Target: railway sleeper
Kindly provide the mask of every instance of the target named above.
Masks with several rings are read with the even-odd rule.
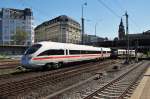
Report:
[[[37,87],[42,87],[43,86],[43,84],[34,84],[34,86],[33,85],[30,85],[30,86],[24,86],[24,87],[20,88],[17,90],[15,92],[13,89],[12,91],[9,91],[9,93],[12,93],[12,95],[18,95],[19,93],[21,94],[21,93],[28,93],[32,89],[33,90],[33,89],[37,89]],[[11,94],[10,95],[11,95]]]
[[[122,88],[123,89],[127,88],[129,85],[125,85],[123,86],[117,85],[119,86],[112,86],[113,88],[118,89]]]
[[[121,91],[121,92],[125,90],[124,89],[118,88],[112,87],[114,88],[111,87],[106,89],[112,90]]]
[[[95,96],[91,97],[94,99],[100,99],[100,98],[101,97]],[[101,98],[102,99],[103,99],[105,98]]]
[[[118,87],[116,86],[122,87],[127,86],[131,83],[118,83],[116,84],[116,83],[111,86]]]
[[[119,86],[110,86],[107,88],[111,89],[109,88],[116,89],[123,89],[127,87],[128,86],[121,86],[117,85]]]
[[[133,92],[133,90],[128,90],[127,94],[132,94]]]
[[[115,82],[116,85],[121,84],[128,84],[132,82],[133,81],[127,81],[129,80],[126,79],[122,80]]]
[[[101,99],[102,98],[103,98],[107,99],[111,97],[112,98],[117,98],[117,96],[112,96],[105,94],[97,93],[97,95],[95,95]]]
[[[133,81],[129,81],[121,80],[116,82],[112,85],[114,85],[118,86],[118,84],[123,85],[127,85]]]
[[[119,93],[111,92],[105,91],[101,91],[102,94],[105,94],[111,96],[119,96],[121,94]]]
[[[128,92],[125,96],[125,97],[129,97],[127,98],[131,97],[132,92],[131,94],[129,93]]]
[[[117,90],[109,89],[105,89],[105,91],[118,93],[123,93],[121,91]]]
[[[35,83],[34,85],[30,84],[32,85],[20,85],[16,87],[18,88],[14,88],[10,90],[11,89],[6,89],[3,93],[4,95],[8,95],[8,93],[14,93],[12,94],[16,93],[15,94],[19,93],[23,93],[25,91],[30,91],[32,89],[37,89],[37,87],[41,87],[45,84],[41,83],[43,84]],[[15,92],[14,89],[17,89]],[[46,83],[48,82],[43,82]],[[25,89],[25,90],[24,91],[24,89]]]

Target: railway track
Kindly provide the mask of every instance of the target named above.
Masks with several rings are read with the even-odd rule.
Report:
[[[126,72],[117,77],[96,91],[89,95],[83,98],[86,99],[102,99],[100,98],[107,99],[124,99],[129,98],[130,94],[132,94],[133,88],[134,90],[135,86],[137,86],[138,83],[140,78],[141,78],[141,76],[145,71],[147,68],[147,64],[148,66],[149,62],[143,63],[145,62],[140,63],[136,65]]]
[[[74,76],[79,75],[82,73],[86,72],[90,72],[98,69],[103,68],[103,66],[108,66],[106,65],[116,63],[113,61],[107,61],[109,62],[100,63],[102,64],[93,63],[89,63],[84,66],[76,66],[68,68],[62,69],[64,70],[58,69],[59,70],[50,71],[45,73],[41,73],[37,75],[30,75],[30,77],[22,78],[23,79],[18,78],[14,80],[8,81],[7,81],[4,83],[0,83],[0,97],[3,98],[11,97],[12,98],[16,97],[20,94],[23,93],[27,93],[32,90],[37,89],[40,87],[42,87],[50,84],[54,85],[56,83]]]
[[[17,61],[19,60],[7,59],[0,59],[0,62],[8,62]]]
[[[13,81],[14,82],[20,80],[22,80],[30,78],[39,77],[37,76],[52,74],[50,75],[58,74],[60,72],[71,71],[69,70],[77,69],[81,67],[85,68],[84,67],[84,66],[89,65],[93,65],[99,63],[99,62],[94,63],[92,62],[88,62],[90,63],[85,63],[78,65],[80,64],[76,64],[72,66],[68,66],[70,67],[65,66],[65,68],[60,68],[55,70],[43,71],[31,71],[33,70],[29,71],[31,70],[27,71],[19,72],[20,73],[17,72],[12,74],[0,75],[0,85],[3,84],[8,83]],[[106,64],[110,62],[110,61],[106,62],[103,62],[99,64],[102,65],[106,63]]]
[[[14,68],[20,65],[20,62],[17,60],[1,60],[0,63],[0,69],[7,69]]]

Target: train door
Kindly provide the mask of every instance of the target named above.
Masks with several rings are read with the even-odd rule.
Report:
[[[103,60],[103,49],[101,47],[101,57]]]

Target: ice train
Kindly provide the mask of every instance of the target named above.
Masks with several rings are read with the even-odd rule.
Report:
[[[40,42],[33,45],[27,49],[22,57],[21,62],[21,63],[23,67],[28,69],[41,68],[59,68],[64,63],[74,62],[88,60],[97,59],[101,59],[110,57],[111,51],[111,49],[110,48],[98,47],[89,46],[85,45],[81,45],[66,43],[62,43],[46,41],[42,41],[44,42]]]
[[[124,49],[111,49],[111,58],[125,58],[128,53],[130,55],[130,57],[135,57],[135,52],[136,54],[135,50],[132,49],[132,51],[130,48],[129,53],[128,50]]]

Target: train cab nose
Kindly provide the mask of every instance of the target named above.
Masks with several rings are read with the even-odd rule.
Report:
[[[26,68],[32,68],[32,65],[34,64],[31,63],[32,59],[31,61],[32,57],[33,55],[34,57],[34,53],[43,45],[39,44],[35,44],[33,45],[27,49],[25,53],[22,57],[21,62],[22,66]]]
[[[22,60],[21,58],[21,63],[23,67],[28,68],[26,67],[30,67],[30,62],[31,58],[27,55],[23,55]]]

